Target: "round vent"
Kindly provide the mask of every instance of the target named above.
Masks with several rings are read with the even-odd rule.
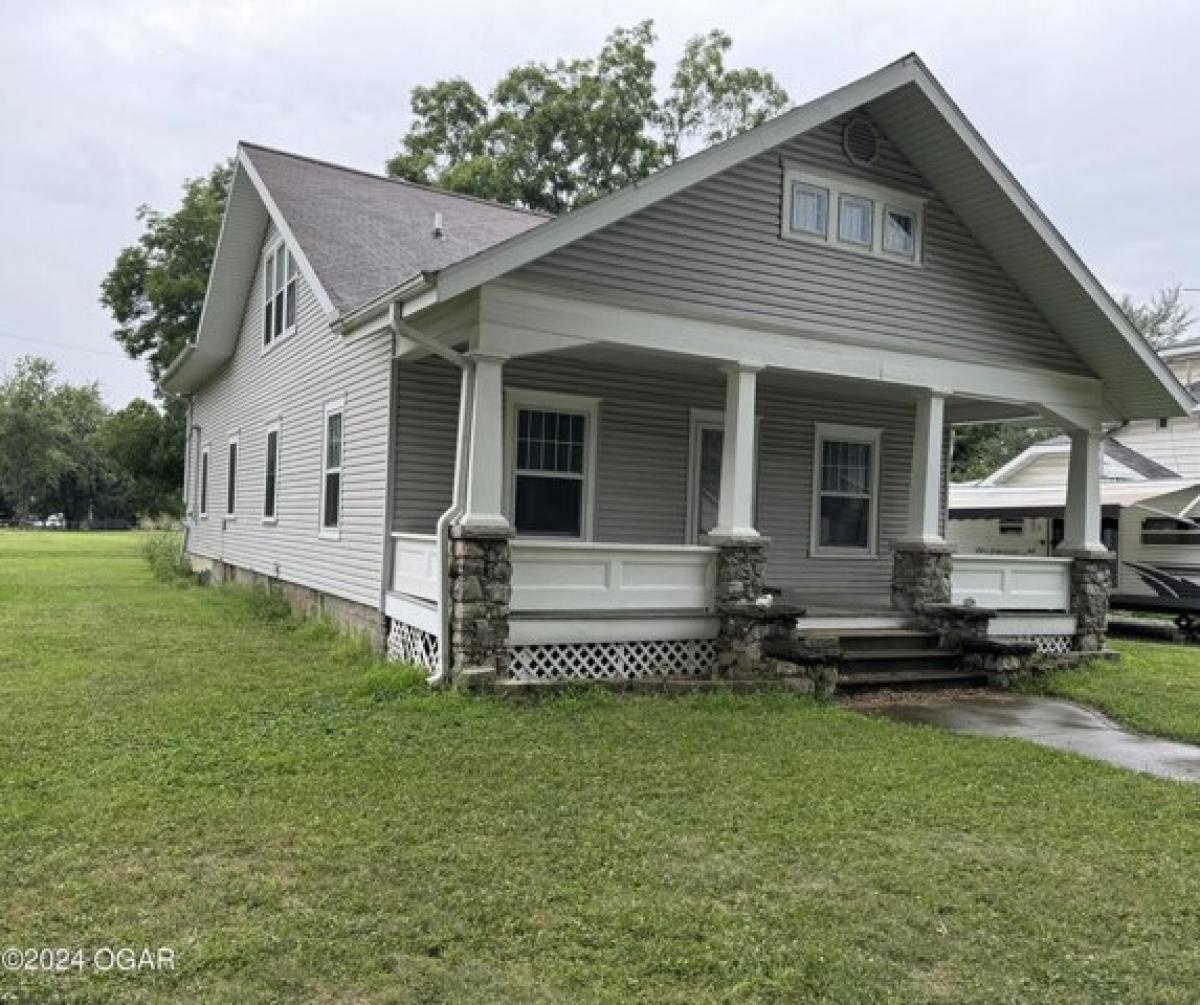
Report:
[[[879,136],[873,124],[865,118],[855,117],[846,124],[843,131],[843,145],[847,158],[854,164],[861,166],[870,166],[876,161],[879,151]]]

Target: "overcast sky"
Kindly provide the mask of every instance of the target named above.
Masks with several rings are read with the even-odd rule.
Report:
[[[1200,93],[1195,67],[1200,40],[1200,3],[1080,0],[896,3],[892,0],[840,0],[832,4],[741,0],[735,4],[511,0],[504,4],[468,0],[439,4],[368,0],[0,0],[0,235],[0,369],[31,351],[54,359],[70,379],[97,379],[114,406],[152,392],[141,363],[127,360],[110,336],[111,322],[97,302],[98,285],[119,250],[139,234],[133,212],[141,202],[167,211],[177,204],[182,179],[203,173],[243,138],[378,171],[407,125],[410,87],[459,74],[483,90],[515,63],[595,53],[610,28],[653,16],[659,29],[658,63],[665,73],[688,36],[718,26],[734,34],[733,63],[771,69],[799,103],[916,50],[1084,259],[1114,293],[1144,298],[1164,285],[1200,286]]]

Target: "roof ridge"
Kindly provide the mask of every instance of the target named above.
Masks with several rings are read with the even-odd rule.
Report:
[[[252,141],[240,140],[238,146],[258,150],[369,178],[376,181],[381,181],[453,198],[490,206],[508,211],[550,220],[555,218],[552,214],[517,206],[510,205],[499,201],[419,183],[342,164],[317,157],[285,150]]]

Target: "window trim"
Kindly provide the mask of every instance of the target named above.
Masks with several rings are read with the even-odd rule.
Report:
[[[346,439],[345,396],[326,402],[323,409],[322,420],[321,451],[319,467],[320,475],[320,497],[318,513],[318,536],[323,539],[332,540],[340,540],[344,517],[344,488],[346,461]],[[338,483],[338,523],[330,528],[325,525],[326,495],[328,476],[334,469],[328,466],[328,447],[329,419],[334,414],[342,415],[340,463],[336,469],[339,476]]]
[[[206,441],[201,445],[199,470],[198,471],[200,481],[197,504],[200,519],[207,519],[209,515],[208,506],[209,498],[209,486],[211,471],[211,441]]]
[[[692,407],[689,411],[689,437],[687,483],[686,541],[690,544],[700,544],[698,504],[699,472],[702,430],[715,427],[724,431],[724,410]],[[755,415],[755,434],[753,454],[753,491],[752,508],[754,527],[759,526],[759,489],[758,482],[762,416]]]
[[[505,515],[515,530],[516,488],[517,479],[516,464],[517,415],[521,408],[545,409],[584,415],[585,421],[583,487],[580,534],[576,536],[518,533],[519,538],[525,540],[572,541],[591,542],[594,538],[594,522],[599,414],[601,398],[597,397],[510,387],[505,389],[504,476]]]
[[[818,422],[814,424],[810,527],[810,556],[824,558],[861,559],[877,559],[879,539],[879,512],[881,489],[880,479],[882,444],[882,428]],[[869,495],[868,544],[866,548],[850,548],[820,544],[820,511],[823,444],[828,441],[837,442],[866,443],[872,447],[872,488]]]
[[[225,489],[226,505],[225,520],[236,520],[241,469],[242,465],[242,454],[240,448],[240,431],[228,437],[226,455],[226,484]],[[235,462],[231,470],[229,462],[231,447],[235,449]]]
[[[783,162],[783,193],[780,235],[783,239],[826,247],[906,265],[920,267],[924,265],[925,211],[929,199],[913,193],[887,187],[849,176],[814,172],[803,166]],[[825,235],[821,236],[805,231],[792,229],[793,182],[824,189],[829,193]],[[869,246],[843,241],[840,237],[840,209],[843,196],[872,201],[872,239]],[[912,214],[914,221],[914,248],[912,256],[885,249],[883,245],[884,223],[887,209]]]
[[[267,424],[264,433],[263,503],[262,523],[271,526],[278,524],[279,506],[279,477],[281,450],[281,421],[277,419]],[[275,467],[272,500],[272,514],[268,515],[266,511],[267,500],[266,495],[267,467],[270,458],[269,449],[269,441],[272,434],[276,437]]]
[[[264,326],[260,333],[260,354],[265,355],[296,332],[298,326],[300,273],[298,263],[294,254],[281,235],[266,248],[261,261],[262,278],[259,317],[259,323]],[[293,321],[290,326],[282,328],[279,334],[266,339],[265,313],[268,302],[268,278],[274,274],[275,258],[280,250],[284,250],[286,254],[284,272],[285,290],[289,280],[287,263],[290,261],[294,274],[295,287],[292,297],[294,302]],[[288,296],[285,292],[283,301],[285,316],[287,307]]]

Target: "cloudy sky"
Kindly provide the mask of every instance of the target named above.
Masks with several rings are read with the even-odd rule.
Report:
[[[804,101],[915,49],[1110,290],[1143,298],[1164,285],[1200,286],[1200,117],[1196,113],[1200,3],[1050,0],[985,3],[968,0],[840,0],[832,5],[778,0],[574,3],[514,0],[502,5],[471,0],[440,4],[379,0],[0,0],[0,235],[0,369],[30,351],[53,358],[70,379],[98,379],[113,405],[151,392],[141,364],[124,358],[110,336],[111,322],[97,302],[98,285],[119,249],[137,238],[136,206],[175,207],[182,179],[203,173],[245,138],[377,171],[406,127],[411,86],[461,74],[483,89],[513,63],[595,53],[610,28],[653,16],[659,29],[659,68],[669,67],[687,36],[718,26],[736,39],[732,61],[773,70],[795,101]]]

